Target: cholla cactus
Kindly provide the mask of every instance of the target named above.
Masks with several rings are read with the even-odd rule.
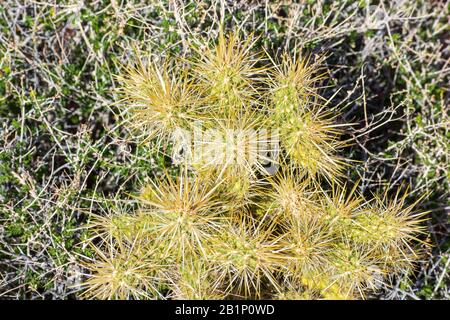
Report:
[[[347,299],[362,298],[389,282],[390,276],[411,271],[419,255],[418,247],[424,214],[412,214],[413,206],[405,206],[405,196],[365,198],[354,189],[348,191],[341,179],[346,161],[338,155],[342,124],[335,123],[338,112],[319,96],[317,88],[324,74],[319,65],[320,59],[315,62],[297,55],[293,58],[286,54],[279,64],[253,50],[255,40],[251,37],[244,41],[236,34],[226,36],[221,34],[216,46],[193,50],[198,53],[191,63],[169,63],[139,62],[135,67],[127,68],[121,79],[128,123],[145,135],[145,142],[166,149],[176,144],[171,139],[173,130],[193,130],[193,123],[201,122],[205,130],[217,130],[216,136],[195,136],[184,145],[180,174],[175,177],[167,173],[143,187],[137,198],[142,205],[132,214],[114,214],[94,217],[90,225],[95,241],[95,258],[85,265],[92,272],[85,283],[87,296],[99,298],[151,298],[200,299],[248,298],[315,299]],[[326,179],[329,190],[324,188],[322,177]],[[221,138],[232,135],[231,143]],[[236,132],[252,133],[240,137]]]
[[[281,130],[281,141],[290,160],[290,164],[301,168],[311,176],[319,174],[332,181],[341,170],[345,162],[337,156],[335,152],[343,143],[337,139],[341,132],[338,125],[333,122],[334,118],[333,113],[337,114],[336,110],[331,109],[326,110],[320,102],[321,97],[317,94],[315,85],[324,75],[320,73],[321,69],[318,65],[322,58],[313,63],[308,65],[308,59],[302,59],[300,55],[293,58],[285,55],[280,66],[276,65],[271,84],[271,94],[270,115],[275,123]]]

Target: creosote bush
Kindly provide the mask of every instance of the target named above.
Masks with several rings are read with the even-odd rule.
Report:
[[[134,213],[93,217],[90,226],[96,256],[85,265],[92,272],[85,282],[85,296],[103,299],[150,298],[196,299],[255,298],[304,299],[363,299],[391,280],[392,276],[410,272],[420,255],[419,245],[424,213],[413,214],[414,205],[405,206],[405,196],[399,193],[391,199],[387,194],[367,199],[354,188],[350,190],[343,181],[343,169],[349,161],[339,156],[339,149],[347,143],[342,141],[343,125],[336,122],[339,112],[318,94],[320,83],[326,73],[321,67],[321,58],[309,59],[299,54],[292,57],[286,54],[278,60],[253,50],[254,38],[243,40],[236,34],[226,35],[221,34],[215,46],[194,47],[192,60],[158,62],[147,60],[141,54],[136,65],[127,68],[120,77],[123,112],[126,121],[134,131],[136,140],[164,153],[178,153],[178,174],[164,173],[143,187],[137,198],[140,204]],[[201,123],[203,129],[218,131],[220,137],[233,138],[224,144],[211,135],[195,136],[195,123]],[[178,147],[172,136],[178,130],[194,134],[194,138]]]

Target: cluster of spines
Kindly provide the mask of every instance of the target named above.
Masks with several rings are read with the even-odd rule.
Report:
[[[121,78],[129,122],[160,147],[168,147],[171,132],[177,128],[191,129],[190,124],[198,119],[210,127],[225,129],[258,129],[267,127],[279,129],[279,138],[282,148],[278,162],[280,172],[274,177],[263,176],[257,162],[226,162],[218,166],[195,165],[183,166],[177,178],[167,174],[144,187],[138,197],[142,207],[134,213],[93,218],[91,229],[102,241],[96,246],[97,260],[87,264],[93,275],[86,280],[86,295],[99,298],[174,298],[199,299],[244,298],[362,298],[382,285],[388,275],[410,270],[417,257],[416,250],[423,214],[411,214],[413,206],[405,207],[405,196],[397,195],[391,202],[385,197],[367,201],[353,189],[349,192],[337,181],[346,162],[336,154],[342,145],[340,125],[335,124],[336,110],[326,108],[316,90],[323,73],[318,65],[297,55],[293,58],[285,55],[278,64],[253,51],[254,39],[243,41],[236,34],[225,36],[221,34],[217,46],[198,51],[189,73],[175,66],[139,63],[136,67],[129,68]],[[333,187],[330,191],[322,189],[321,176]]]

